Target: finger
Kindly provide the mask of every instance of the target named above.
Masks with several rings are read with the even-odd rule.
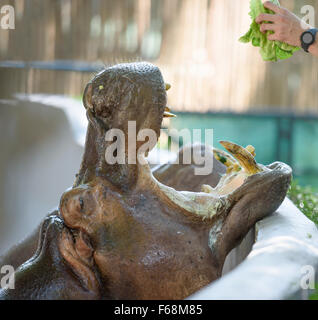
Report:
[[[271,10],[276,13],[280,13],[282,11],[280,7],[276,5],[269,1],[267,1],[264,3],[264,7],[270,10]]]
[[[276,22],[278,17],[276,16],[278,15],[268,14],[263,13],[261,14],[255,19],[256,23],[260,24],[261,23],[266,21],[267,22]]]
[[[269,23],[263,23],[262,25],[261,23],[260,30],[263,34],[264,33],[267,31],[275,31],[276,27],[275,24]]]

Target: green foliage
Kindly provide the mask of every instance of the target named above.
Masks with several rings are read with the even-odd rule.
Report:
[[[290,189],[288,193],[288,196],[301,211],[310,219],[317,225],[318,225],[318,194],[314,192],[314,190],[310,187],[301,187],[301,186],[296,183],[298,182],[293,181],[291,185]]]
[[[296,181],[293,181],[289,190],[288,196],[301,211],[318,226],[318,194],[314,192],[314,190],[310,187],[302,187],[298,185]],[[310,295],[309,300],[318,300],[318,284],[316,284],[316,288],[315,292]],[[310,238],[313,236],[311,234],[307,234],[308,238]]]
[[[312,294],[310,295],[309,300],[318,300],[318,289],[316,289],[316,291]],[[317,288],[318,288],[318,283],[314,286]]]
[[[238,40],[243,43],[247,43],[251,42],[254,47],[260,47],[260,53],[264,61],[274,61],[286,59],[292,57],[293,53],[300,49],[299,47],[295,47],[278,41],[271,41],[267,39],[267,36],[273,32],[268,30],[265,34],[260,31],[260,25],[255,22],[256,17],[260,15],[258,14],[264,13],[275,14],[272,11],[265,8],[262,3],[262,0],[250,0],[250,15],[252,19],[252,23],[248,32]],[[280,5],[278,0],[269,0],[279,6]]]

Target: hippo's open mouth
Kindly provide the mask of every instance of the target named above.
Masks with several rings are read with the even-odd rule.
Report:
[[[220,141],[221,145],[230,153],[217,149],[213,150],[215,158],[224,164],[227,168],[226,174],[224,174],[215,188],[208,185],[202,185],[201,192],[178,191],[159,183],[160,188],[170,200],[187,211],[207,222],[213,218],[222,214],[226,215],[237,202],[242,198],[250,194],[254,194],[255,201],[257,201],[263,206],[265,211],[270,207],[272,211],[276,210],[283,200],[290,184],[292,169],[287,165],[279,161],[267,166],[259,164],[255,161],[255,148],[251,146],[245,148],[229,141]]]

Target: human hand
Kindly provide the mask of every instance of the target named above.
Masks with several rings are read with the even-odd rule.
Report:
[[[260,30],[264,33],[269,30],[275,33],[268,35],[268,39],[275,41],[280,41],[291,45],[301,47],[301,35],[306,29],[310,29],[312,27],[303,23],[302,24],[302,20],[292,13],[286,9],[278,6],[269,1],[264,2],[264,7],[272,11],[276,14],[269,14],[263,13],[259,15],[256,19],[256,23],[260,24]],[[307,26],[304,30],[303,26]],[[271,22],[269,23],[262,23],[264,22]]]

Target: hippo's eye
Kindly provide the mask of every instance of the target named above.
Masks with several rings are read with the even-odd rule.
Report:
[[[81,211],[83,211],[84,207],[84,202],[83,198],[79,198],[80,208]]]

